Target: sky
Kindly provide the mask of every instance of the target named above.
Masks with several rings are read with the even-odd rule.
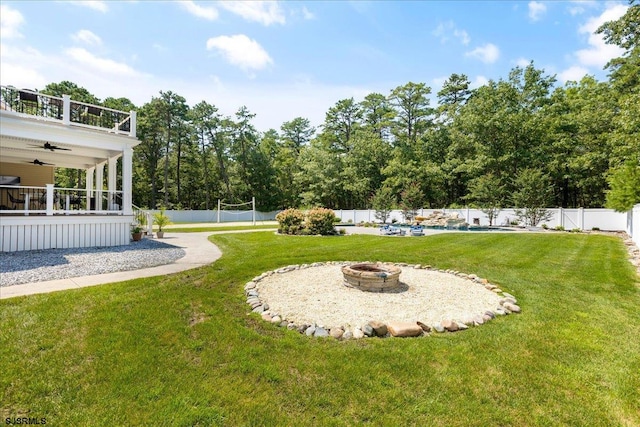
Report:
[[[424,83],[432,89],[432,106],[437,103],[437,93],[451,73],[465,74],[476,88],[490,80],[507,79],[510,69],[530,64],[557,78],[559,85],[590,75],[606,81],[605,63],[623,53],[617,46],[606,45],[595,31],[605,21],[614,20],[625,14],[628,2],[584,1],[319,1],[162,1],[0,1],[0,84],[40,90],[48,84],[69,80],[99,97],[126,97],[139,107],[168,90],[184,97],[190,107],[203,100],[216,106],[224,116],[232,116],[242,105],[255,115],[253,125],[262,132],[298,117],[308,118],[313,126],[321,125],[328,109],[342,99],[353,98],[358,102],[372,92],[388,95],[392,89],[410,82]]]

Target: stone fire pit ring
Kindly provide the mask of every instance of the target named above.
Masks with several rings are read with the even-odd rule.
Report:
[[[391,264],[375,263],[358,263],[347,265],[342,267],[342,271],[344,278],[344,285],[353,288],[368,292],[386,292],[396,290],[402,285],[399,279],[401,272],[400,267]]]

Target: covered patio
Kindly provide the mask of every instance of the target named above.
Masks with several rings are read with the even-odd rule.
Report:
[[[122,245],[130,243],[130,228],[134,218],[132,202],[132,163],[133,149],[139,142],[136,137],[136,112],[124,112],[72,100],[69,96],[55,97],[28,90],[2,86],[0,90],[0,250],[4,252],[39,249]],[[55,186],[55,168],[67,168],[79,170],[83,175],[84,188],[63,188]]]

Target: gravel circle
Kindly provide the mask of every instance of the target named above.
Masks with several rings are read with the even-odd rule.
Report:
[[[10,252],[0,252],[0,286],[5,287],[22,284],[100,274],[134,270],[162,265],[169,264],[185,256],[185,250],[153,239],[143,239],[130,245],[109,247],[89,248],[52,249],[43,250]]]
[[[433,324],[446,319],[468,319],[494,309],[500,305],[501,296],[485,288],[482,284],[447,273],[432,270],[403,267],[399,282],[404,284],[402,291],[381,293],[367,292],[345,286],[343,282],[343,276],[339,264],[293,270],[282,274],[273,274],[263,278],[257,283],[260,299],[269,306],[269,311],[297,324],[314,324],[330,327],[345,325],[358,326],[373,320],[384,322],[413,322],[420,321],[426,324]]]

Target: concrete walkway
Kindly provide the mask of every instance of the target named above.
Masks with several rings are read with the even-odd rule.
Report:
[[[216,232],[207,232],[181,233],[168,233],[162,241],[166,243],[183,249],[187,254],[173,263],[149,268],[87,276],[31,283],[4,287],[0,287],[0,299],[72,289],[129,280],[139,278],[171,274],[210,264],[220,258],[222,254],[218,247],[208,241],[208,237]]]

